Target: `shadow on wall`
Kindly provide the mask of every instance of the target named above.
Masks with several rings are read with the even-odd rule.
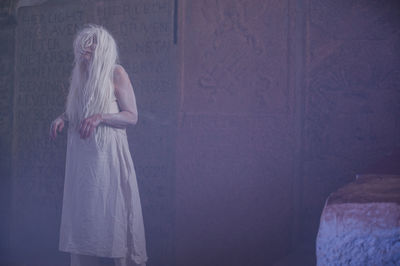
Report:
[[[387,154],[379,160],[365,168],[360,174],[396,174],[400,175],[400,148],[398,148]]]

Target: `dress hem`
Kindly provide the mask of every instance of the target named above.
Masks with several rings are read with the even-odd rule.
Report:
[[[113,258],[111,259],[125,258],[132,257],[129,255],[124,255],[120,256],[112,255],[105,255],[91,252],[87,252],[69,248],[59,248],[58,250],[62,252],[71,253],[82,255],[93,256],[104,258]],[[139,259],[139,261],[136,261],[134,258],[133,260],[135,263],[140,264],[146,263],[148,261],[148,257],[147,256],[143,259]],[[136,255],[135,258],[137,259]]]
[[[94,256],[106,258],[124,258],[127,256],[125,255],[113,255],[101,253],[97,253],[88,251],[84,251],[70,248],[59,248],[59,251],[71,253],[83,255]]]

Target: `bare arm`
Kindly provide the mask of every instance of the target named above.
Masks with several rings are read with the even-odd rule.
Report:
[[[130,125],[135,125],[138,120],[138,115],[136,103],[136,99],[134,93],[133,88],[128,75],[124,68],[119,65],[115,68],[114,75],[114,79],[115,95],[118,101],[119,106],[121,111],[119,113],[111,114],[96,114],[89,117],[83,120],[80,126],[79,133],[80,131],[81,138],[86,138],[90,136],[93,132],[96,127],[100,124],[104,124],[112,127],[119,128],[125,128]]]
[[[115,92],[121,111],[115,114],[102,114],[101,123],[114,127],[120,128],[124,128],[130,125],[135,125],[138,120],[138,115],[136,101],[133,88],[128,75],[124,68],[118,64],[114,72],[114,80]]]

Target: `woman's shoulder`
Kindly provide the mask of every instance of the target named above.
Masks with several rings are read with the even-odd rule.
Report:
[[[114,74],[123,74],[125,72],[126,74],[126,71],[123,66],[119,64],[115,64],[114,69]]]
[[[129,88],[131,83],[130,78],[128,74],[122,65],[116,64],[114,70],[113,80],[114,86],[114,91],[117,95],[120,89]]]
[[[114,84],[117,85],[123,83],[126,79],[130,79],[129,78],[128,74],[122,65],[116,64],[114,68]]]

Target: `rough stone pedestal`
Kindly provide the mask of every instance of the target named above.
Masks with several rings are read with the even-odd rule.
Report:
[[[357,177],[356,181],[347,185],[330,195],[327,200],[321,217],[316,247],[317,265],[400,265],[400,176],[396,175],[363,175]]]

